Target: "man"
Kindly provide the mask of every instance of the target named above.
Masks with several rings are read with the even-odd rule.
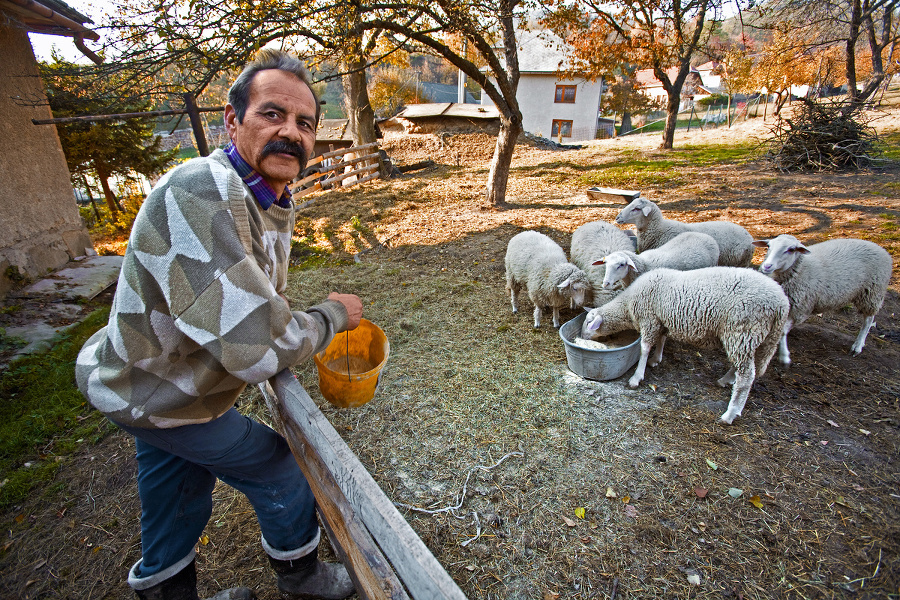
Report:
[[[265,49],[243,71],[230,90],[224,120],[232,142],[226,148],[182,164],[165,175],[151,191],[134,222],[108,324],[88,340],[79,355],[76,368],[77,384],[93,405],[117,425],[135,436],[141,505],[142,557],[130,570],[127,582],[143,600],[197,600],[194,547],[211,515],[213,487],[217,478],[243,492],[254,507],[262,534],[262,542],[285,598],[344,598],[355,590],[343,565],[321,563],[316,556],[320,536],[311,492],[284,439],[271,429],[237,413],[233,403],[248,383],[256,384],[324,349],[336,333],[357,327],[363,311],[358,296],[334,293],[305,312],[292,311],[284,297],[294,213],[287,185],[303,169],[313,148],[319,105],[304,67],[296,57]],[[248,588],[232,588],[214,596],[218,600],[255,597]]]

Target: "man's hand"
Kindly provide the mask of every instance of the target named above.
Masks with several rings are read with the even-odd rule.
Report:
[[[358,296],[351,294],[341,294],[333,292],[326,298],[337,301],[344,305],[348,316],[348,330],[353,330],[358,326],[362,317],[362,303]]]

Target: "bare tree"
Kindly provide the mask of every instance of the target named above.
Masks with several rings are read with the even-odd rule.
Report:
[[[790,24],[795,34],[795,38],[807,54],[815,54],[838,48],[842,48],[844,67],[843,77],[847,86],[847,96],[850,105],[865,103],[896,70],[896,59],[900,37],[900,0],[790,0],[783,3],[774,4],[761,9],[763,26],[774,28]],[[865,81],[860,86],[860,77]]]

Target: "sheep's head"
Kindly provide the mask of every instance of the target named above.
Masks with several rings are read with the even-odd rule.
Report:
[[[582,328],[582,338],[596,340],[602,337],[611,335],[626,330],[635,328],[625,308],[621,295],[605,304],[595,308],[584,308],[587,312]]]
[[[640,225],[651,213],[656,205],[647,199],[642,197],[638,197],[621,210],[614,221],[619,224],[628,224],[628,223]]]
[[[597,331],[601,328],[603,321],[602,311],[598,308],[593,308],[588,311],[584,321],[584,331],[591,332],[595,335]]]
[[[589,280],[586,274],[580,269],[568,263],[563,268],[568,270],[568,275],[557,286],[559,293],[571,299],[576,306],[580,307],[585,305],[586,295],[592,288]]]
[[[620,252],[615,252],[592,263],[592,265],[605,265],[606,267],[602,287],[605,289],[611,289],[618,283],[622,281],[631,273],[637,272],[636,266],[631,257],[624,253]]]
[[[756,240],[752,242],[754,246],[767,248],[766,255],[759,269],[763,274],[770,275],[787,270],[794,265],[801,254],[808,254],[809,250],[794,236],[786,234],[782,234],[770,240]]]

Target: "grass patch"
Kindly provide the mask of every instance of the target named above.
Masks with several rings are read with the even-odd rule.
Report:
[[[879,140],[878,148],[882,153],[882,158],[892,160],[900,160],[900,131],[896,131],[880,135]]]
[[[0,510],[21,502],[37,484],[51,480],[61,458],[74,452],[84,442],[97,442],[111,430],[111,426],[101,414],[91,408],[75,385],[74,366],[77,354],[86,340],[108,321],[109,308],[103,308],[95,311],[84,321],[61,335],[48,353],[27,356],[12,362],[0,378],[0,480]]]
[[[589,186],[602,185],[612,187],[626,187],[631,186],[637,188],[653,185],[670,184],[682,184],[686,182],[685,173],[676,169],[677,162],[669,159],[657,160],[637,159],[622,163],[611,163],[597,166],[593,171],[577,176],[575,180],[578,186]]]
[[[731,145],[718,144],[698,146],[689,145],[674,151],[695,166],[705,166],[742,163],[755,158],[757,153],[753,145]]]

